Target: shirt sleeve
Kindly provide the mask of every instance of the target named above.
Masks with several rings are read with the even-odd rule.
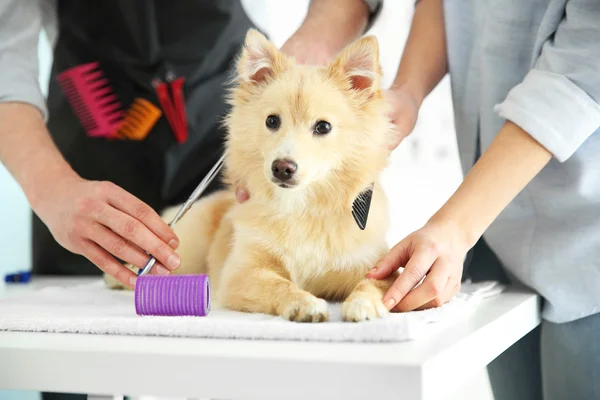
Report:
[[[495,107],[495,111],[502,117],[515,123],[527,132],[552,153],[557,160],[563,162],[573,155],[580,145],[600,127],[600,3],[596,0],[573,0],[566,2],[565,12],[553,36],[544,43],[539,58],[521,83],[512,88],[503,102]]]
[[[47,109],[46,102],[39,83],[38,46],[39,37],[43,24],[42,0],[1,0],[0,5],[0,102],[22,102],[30,104],[38,108],[41,112],[45,120],[47,120]]]

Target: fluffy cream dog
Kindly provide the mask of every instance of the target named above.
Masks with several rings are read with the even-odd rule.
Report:
[[[377,40],[372,37],[365,37],[348,46],[330,65],[323,67],[297,65],[257,31],[250,30],[237,64],[235,80],[228,99],[232,109],[224,121],[228,131],[224,175],[230,190],[217,192],[199,200],[174,229],[180,239],[179,252],[182,262],[176,274],[206,273],[210,275],[215,304],[234,310],[278,315],[293,321],[318,322],[328,320],[327,301],[343,301],[343,318],[348,321],[360,321],[380,317],[387,312],[381,298],[397,275],[382,281],[365,280],[365,275],[388,250],[385,238],[388,225],[388,203],[378,181],[380,173],[387,165],[392,129],[380,84],[381,77]],[[352,215],[352,204],[359,194],[373,185],[373,196],[366,229],[360,230]],[[243,183],[252,196],[246,203],[238,204],[232,189]],[[179,207],[166,210],[163,218],[169,222]],[[109,286],[116,287],[116,282],[108,277]]]

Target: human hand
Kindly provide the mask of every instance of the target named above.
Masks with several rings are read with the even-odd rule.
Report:
[[[464,258],[470,246],[467,241],[463,239],[461,228],[452,222],[432,220],[423,227],[408,236],[391,249],[366,276],[372,279],[383,279],[401,267],[405,267],[403,271],[383,297],[384,304],[388,310],[403,312],[438,307],[450,300],[460,289]],[[420,281],[425,278],[419,286],[415,288]]]
[[[302,33],[297,33],[288,39],[280,49],[283,54],[293,57],[298,64],[324,66],[331,60],[332,52],[320,44],[312,42],[303,37]]]
[[[76,176],[55,178],[45,191],[43,198],[36,204],[35,211],[51,232],[59,244],[71,252],[84,256],[104,272],[112,276],[127,287],[135,287],[136,274],[117,261],[115,257],[141,268],[146,264],[150,257],[144,251],[156,256],[157,262],[152,271],[157,274],[165,275],[180,265],[180,257],[173,251],[180,244],[177,236],[152,208],[124,190],[109,182],[88,181]]]
[[[330,0],[326,1],[311,1],[306,16],[301,25],[284,44],[281,48],[282,52],[294,58],[298,64],[318,65],[323,66],[333,59],[338,53],[355,40],[359,38],[367,26],[369,17],[369,8],[363,0]]]
[[[389,147],[393,151],[401,142],[405,138],[413,131],[418,117],[419,107],[418,101],[412,96],[408,90],[401,88],[386,90],[386,99],[391,106],[391,110],[389,116],[395,128],[395,134],[394,139]]]

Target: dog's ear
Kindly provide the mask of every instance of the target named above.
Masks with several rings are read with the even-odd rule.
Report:
[[[349,82],[351,90],[366,91],[372,93],[378,89],[380,81],[381,71],[379,60],[379,49],[377,39],[371,35],[360,39],[356,41],[343,50],[329,66],[330,72],[336,74],[340,74]]]
[[[287,68],[289,61],[285,56],[280,53],[273,43],[268,40],[263,34],[254,29],[250,29],[246,35],[242,52],[237,62],[237,74],[239,79],[244,82],[251,83],[261,83],[267,79],[274,76]]]

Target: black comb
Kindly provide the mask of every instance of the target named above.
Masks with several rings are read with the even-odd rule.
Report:
[[[352,207],[352,214],[357,224],[361,230],[364,230],[366,226],[371,203],[372,196],[373,192],[373,184],[371,186],[359,194],[353,202]]]

